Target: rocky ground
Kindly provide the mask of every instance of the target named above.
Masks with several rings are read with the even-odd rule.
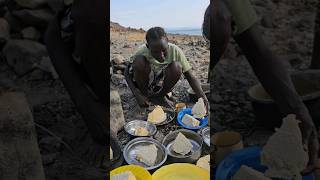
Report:
[[[97,179],[102,174],[97,170],[80,159],[81,146],[70,142],[78,141],[78,136],[86,130],[79,115],[52,66],[43,42],[43,35],[46,25],[56,11],[68,1],[58,0],[32,0],[28,1],[18,0],[0,0],[0,46],[1,50],[0,69],[0,90],[19,89],[25,93],[33,113],[44,168],[47,180]],[[237,130],[243,134],[247,145],[263,144],[271,132],[259,130],[254,131],[254,116],[246,91],[257,81],[241,51],[232,41],[225,56],[215,69],[214,92],[211,98],[213,110],[212,116],[222,127]],[[312,49],[313,31],[315,12],[315,8],[304,4],[303,1],[254,0],[253,4],[259,15],[259,22],[263,31],[263,36],[276,54],[280,56],[283,61],[287,62],[289,69],[305,69],[309,66]],[[207,44],[202,37],[188,36],[178,36],[170,35],[169,39],[183,49],[192,66],[196,77],[205,82],[207,78],[207,70],[209,62],[209,52]],[[110,54],[110,60],[117,60],[119,65],[128,59],[138,46],[144,43],[144,34],[141,30],[115,29],[111,31]],[[110,84],[111,88],[118,90],[121,97],[125,121],[143,117],[143,111],[138,107],[130,91],[126,86],[123,75],[122,66],[113,67]],[[189,86],[186,80],[182,78],[174,89],[173,94],[179,101],[189,102],[187,90]],[[179,128],[172,124],[161,128],[156,138],[160,138],[170,131]],[[118,135],[124,145],[129,139],[122,130]],[[73,152],[69,150],[68,145],[73,145]]]
[[[217,124],[215,129],[232,129],[241,133],[244,137],[244,141],[246,145],[263,145],[272,132],[258,127],[256,125],[252,107],[247,92],[250,87],[258,82],[248,63],[239,48],[232,39],[226,53],[215,69],[214,75],[213,92],[211,98],[211,105],[213,109],[212,115]],[[253,0],[253,5],[257,12],[259,18],[257,23],[260,25],[263,37],[274,52],[287,64],[287,68],[291,70],[303,70],[308,68],[311,59],[313,40],[313,33],[315,14],[315,7],[311,4],[305,1],[283,1]],[[193,68],[195,75],[204,83],[207,79],[207,72],[209,56],[209,51],[207,45],[201,36],[197,37],[185,36],[170,36],[169,39],[183,49]],[[111,34],[111,49],[110,54],[111,60],[119,61],[127,61],[138,46],[144,43],[144,34],[141,32],[129,32],[122,29]],[[126,86],[122,72],[116,69],[113,69],[111,88],[117,89],[120,93],[122,100],[126,121],[144,116],[139,115],[139,107],[135,105],[134,100],[130,91]],[[173,94],[182,102],[189,102],[187,90],[189,87],[187,81],[182,78],[175,87]],[[160,130],[163,134],[178,128],[174,126],[169,126]],[[124,145],[129,139],[126,137],[124,132],[120,132],[120,136]]]
[[[137,105],[136,101],[130,90],[127,86],[124,78],[123,71],[124,62],[129,61],[130,58],[137,49],[137,48],[145,43],[145,32],[141,32],[141,30],[134,31],[122,28],[117,24],[111,22],[111,34],[110,55],[113,66],[111,78],[111,89],[114,89],[118,91],[121,97],[125,120],[128,122],[135,119],[146,119],[147,115],[145,109],[141,108]],[[207,43],[202,36],[169,35],[169,39],[183,50],[190,63],[193,68],[193,72],[197,78],[203,82],[206,82],[207,78],[207,69],[209,62],[209,57],[210,51]],[[188,82],[182,77],[176,86],[173,91],[173,96],[177,98],[179,102],[189,103],[191,107],[188,97],[187,89],[189,88]],[[177,125],[176,120],[166,125],[158,127],[158,131],[154,138],[160,140],[171,131],[172,131],[182,128]],[[123,129],[118,133],[123,146],[130,141],[130,138]]]

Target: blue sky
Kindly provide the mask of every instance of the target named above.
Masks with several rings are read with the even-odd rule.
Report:
[[[209,4],[211,0],[110,0],[110,17],[111,21],[116,22],[126,27],[141,28],[146,30],[151,27],[156,26],[160,26],[166,28],[178,28],[185,27],[196,28],[200,28],[202,24],[203,18],[204,13],[206,8]]]

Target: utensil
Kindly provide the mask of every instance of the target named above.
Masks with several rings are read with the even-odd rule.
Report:
[[[138,165],[143,167],[148,170],[153,170],[158,168],[164,164],[167,159],[167,152],[164,146],[158,141],[154,139],[145,137],[138,137],[140,138],[136,138],[127,143],[127,144],[124,148],[123,154],[125,161],[129,164]],[[136,159],[136,155],[139,148],[139,147],[144,146],[150,145],[153,144],[157,147],[157,156],[156,161],[154,166],[148,166],[145,164],[141,162]]]

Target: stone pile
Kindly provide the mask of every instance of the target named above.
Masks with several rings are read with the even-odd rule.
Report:
[[[30,73],[35,75],[31,76],[39,79],[49,74],[52,78],[57,79],[58,77],[51,63],[44,41],[44,34],[51,19],[54,18],[55,14],[65,7],[66,5],[70,4],[70,1],[64,0],[0,0],[0,49],[3,59],[14,71],[20,77]]]

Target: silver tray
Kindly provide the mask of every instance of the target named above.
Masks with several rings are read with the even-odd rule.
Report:
[[[139,137],[143,137],[144,136],[139,136],[135,135],[135,132],[137,128],[142,127],[146,128],[149,132],[150,133],[146,136],[153,136],[157,131],[156,125],[153,124],[149,122],[141,120],[135,120],[128,122],[124,127],[125,131],[129,134],[133,136]]]
[[[132,164],[141,166],[148,170],[151,170],[156,169],[160,167],[164,164],[167,159],[167,153],[165,148],[161,143],[154,139],[150,138],[143,137],[139,137],[132,140],[124,147],[123,155],[125,160],[128,164]],[[149,145],[151,144],[155,144],[158,149],[157,157],[156,162],[154,166],[148,166],[145,164],[136,160],[136,154],[137,148],[140,146],[144,146]]]
[[[200,135],[193,131],[185,129],[180,129],[169,133],[163,140],[162,142],[166,149],[169,156],[170,157],[168,157],[171,162],[178,162],[193,163],[197,161],[200,158],[202,151],[203,140]],[[172,146],[175,139],[179,132],[180,132],[187,137],[186,138],[190,141],[193,146],[191,152],[185,155],[183,155],[176,153],[172,150]]]

